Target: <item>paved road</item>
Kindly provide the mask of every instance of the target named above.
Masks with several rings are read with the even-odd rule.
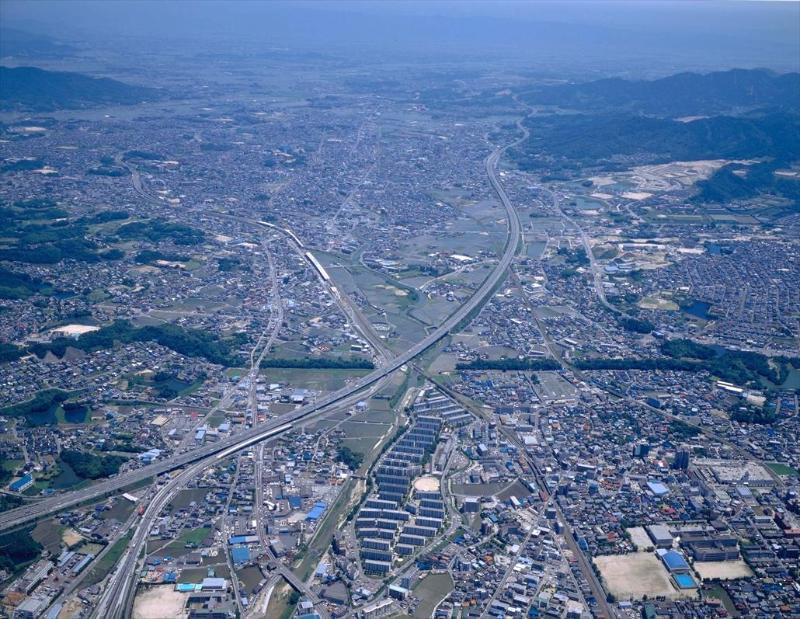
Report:
[[[102,596],[92,616],[101,619],[121,619],[127,616],[135,595],[138,566],[140,555],[155,520],[166,505],[187,482],[204,468],[203,462],[190,467],[174,478],[154,497],[145,510],[124,553],[113,571],[107,587]]]
[[[533,459],[529,457],[525,446],[514,431],[502,427],[498,429],[509,442],[517,447],[519,457],[524,460],[533,472],[533,481],[539,489],[547,495],[547,503],[555,508],[559,520],[564,528],[563,536],[568,546],[579,563],[579,567],[588,583],[597,602],[596,606],[590,609],[594,616],[603,619],[614,618],[616,615],[606,599],[604,590],[585,555],[578,547],[572,530],[558,503],[552,499],[540,471]],[[434,381],[440,390],[466,409],[471,411],[479,417],[490,420],[482,410],[473,406],[463,395],[438,381]]]
[[[35,504],[23,506],[3,513],[0,517],[0,531],[7,530],[88,501],[119,493],[122,488],[199,461],[209,462],[221,452],[247,447],[273,434],[287,431],[296,423],[341,400],[368,387],[377,381],[395,371],[425,351],[447,335],[491,294],[494,288],[503,278],[516,252],[520,237],[520,222],[504,190],[495,177],[497,161],[508,146],[495,150],[486,160],[486,169],[490,182],[506,210],[509,228],[504,253],[493,271],[468,301],[452,314],[435,330],[408,350],[387,361],[384,365],[339,390],[318,399],[314,402],[275,418],[262,425],[244,431],[215,443],[209,444],[101,482],[86,488],[51,497]]]
[[[559,204],[558,198],[553,191],[545,190],[551,197],[555,209],[563,219],[573,226],[578,232],[587,257],[590,263],[594,287],[599,300],[609,310],[616,314],[624,314],[620,309],[607,301],[603,284],[603,271],[601,265],[597,262],[590,244],[588,236],[579,224],[573,219],[564,213]]]
[[[105,590],[92,616],[101,619],[108,617],[119,618],[130,616],[139,572],[138,563],[142,555],[149,532],[158,516],[164,508],[187,483],[209,465],[209,459],[194,464],[174,477],[163,486],[157,489],[136,527],[135,532],[127,548],[107,582]],[[340,411],[353,405],[358,398],[356,394],[340,401],[334,409],[325,411],[325,415]],[[315,604],[320,601],[301,581],[287,579],[291,585],[313,600]],[[275,561],[273,556],[271,564],[283,574],[284,567]],[[321,606],[317,609],[322,618],[326,619],[327,614]],[[280,433],[270,435],[270,440],[279,437]],[[380,386],[378,382],[370,391]]]
[[[486,169],[489,180],[507,212],[508,234],[503,255],[493,271],[469,300],[426,337],[408,350],[389,360],[381,367],[341,389],[300,408],[225,440],[177,455],[167,461],[157,463],[97,484],[89,488],[60,495],[33,505],[21,507],[3,514],[0,518],[0,530],[4,530],[108,494],[116,494],[123,487],[187,465],[192,465],[170,481],[147,508],[129,546],[115,570],[115,574],[96,611],[94,616],[125,617],[135,590],[135,579],[129,576],[136,573],[140,551],[155,518],[183,484],[199,472],[215,459],[287,431],[297,422],[370,386],[407,363],[444,337],[486,299],[504,276],[515,255],[520,240],[520,222],[506,194],[496,177],[497,162],[507,147],[495,150],[486,160]]]
[[[519,219],[496,175],[498,161],[506,149],[524,140],[528,134],[522,125],[523,137],[505,147],[496,149],[485,161],[487,176],[507,213],[508,233],[502,257],[490,275],[468,301],[442,323],[438,328],[408,351],[392,358],[383,341],[376,337],[370,324],[346,295],[340,295],[337,289],[331,290],[340,306],[375,347],[382,366],[348,386],[311,404],[217,444],[207,446],[179,456],[168,463],[160,463],[117,478],[109,489],[118,488],[136,475],[143,479],[156,473],[145,474],[146,469],[164,468],[163,472],[194,462],[190,467],[168,482],[156,496],[146,510],[130,544],[110,579],[108,587],[93,616],[124,617],[130,612],[136,588],[136,575],[141,550],[154,520],[166,504],[186,482],[220,454],[253,444],[261,437],[271,437],[282,433],[285,426],[308,417],[330,404],[351,398],[363,389],[386,377],[443,338],[486,299],[505,275],[518,249],[521,232]],[[104,482],[95,487],[55,498],[52,505],[36,511],[17,512],[0,520],[0,530],[10,522],[20,523],[89,499],[91,493],[98,497],[108,492],[102,488]],[[283,577],[297,589],[318,602],[305,585],[284,565],[274,562]],[[177,465],[176,460],[187,461]]]

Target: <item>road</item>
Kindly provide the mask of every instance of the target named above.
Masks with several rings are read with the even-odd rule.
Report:
[[[243,616],[244,610],[239,583],[239,579],[233,562],[231,549],[227,539],[229,534],[227,523],[226,521],[230,512],[230,508],[239,478],[241,463],[241,458],[236,458],[236,466],[232,482],[229,487],[228,496],[225,507],[222,523],[223,546],[229,572],[231,576],[231,583],[237,608],[237,612],[238,616]],[[131,578],[134,582],[134,589],[137,578],[136,575],[125,574],[122,578]]]
[[[107,586],[92,616],[101,619],[122,619],[127,616],[135,595],[139,558],[154,522],[163,509],[186,483],[205,468],[205,464],[201,462],[189,467],[167,483],[155,496],[145,510],[137,526],[126,550],[112,573]]]
[[[572,530],[557,501],[552,501],[543,477],[535,462],[529,457],[525,446],[514,431],[502,426],[497,429],[509,442],[517,448],[518,456],[523,459],[533,473],[533,481],[541,492],[548,496],[545,504],[553,506],[557,513],[557,517],[564,529],[563,536],[567,545],[577,560],[581,571],[588,583],[596,600],[596,607],[592,608],[594,615],[599,618],[612,618],[616,616],[611,607],[607,602],[604,590],[597,576],[592,569],[586,556],[578,547]],[[483,410],[474,406],[465,396],[438,381],[434,381],[437,387],[444,393],[468,410],[487,421],[491,421]]]
[[[523,140],[525,136],[513,143],[492,152],[484,162],[489,181],[507,213],[508,231],[503,255],[492,272],[470,298],[429,335],[406,351],[390,359],[385,358],[382,366],[348,385],[309,404],[219,442],[203,446],[172,458],[116,477],[82,490],[74,491],[6,512],[0,516],[0,530],[6,530],[93,499],[117,493],[124,487],[182,467],[189,466],[166,484],[147,507],[126,551],[117,566],[94,614],[97,617],[124,617],[131,606],[136,587],[136,573],[141,552],[153,523],[164,507],[184,484],[215,460],[292,429],[295,425],[327,407],[354,395],[392,373],[425,351],[446,336],[485,301],[504,277],[513,260],[519,245],[521,230],[519,219],[505,191],[496,177],[497,162],[506,149]],[[290,583],[295,579],[288,569],[281,565],[281,573]]]
[[[209,444],[101,482],[86,488],[54,496],[32,505],[26,505],[0,514],[0,531],[4,531],[92,500],[119,493],[123,488],[196,462],[209,463],[222,452],[230,452],[249,446],[274,433],[284,433],[296,423],[341,400],[368,387],[411,361],[446,336],[485,301],[492,293],[495,287],[504,277],[516,253],[520,238],[521,228],[519,219],[506,194],[496,177],[497,162],[505,150],[525,138],[521,138],[516,142],[495,150],[485,161],[485,167],[491,184],[507,213],[508,231],[504,253],[492,272],[467,301],[431,333],[406,351],[389,360],[383,365],[339,390],[326,395],[311,403],[277,417],[260,426],[254,427],[217,442]]]
[[[255,512],[257,533],[261,547],[271,567],[279,574],[296,590],[302,594],[314,604],[316,613],[323,619],[327,619],[328,615],[326,610],[322,606],[317,595],[286,566],[279,561],[272,551],[266,532],[266,522],[264,517],[266,510],[264,503],[263,482],[264,456],[264,444],[260,443],[256,452],[255,475]]]
[[[190,480],[203,471],[210,463],[209,458],[198,462],[181,472],[156,491],[140,520],[124,554],[111,574],[103,594],[93,616],[99,619],[112,618],[121,618],[129,616],[135,594],[139,570],[138,562],[141,557],[149,532],[158,516],[164,508],[186,484]],[[279,563],[271,556],[271,565],[296,589],[305,595],[316,604],[319,600],[308,587],[293,575],[286,567]],[[325,411],[326,415],[339,411],[354,404],[357,397],[352,395],[342,401],[332,410]],[[319,611],[323,619],[327,619],[327,615],[321,607]],[[279,437],[280,433],[270,435],[269,440],[273,440]]]
[[[106,591],[100,600],[95,616],[102,617],[110,611],[113,617],[125,617],[130,615],[135,594],[138,569],[137,562],[146,541],[146,536],[133,538],[123,560],[127,560],[126,568],[114,570],[108,582]],[[257,531],[271,568],[315,605],[315,609],[322,619],[327,619],[328,615],[316,594],[285,565],[278,561],[270,548],[263,521],[263,449],[265,442],[261,441],[259,447],[256,468],[256,503]],[[342,310],[356,325],[362,335],[374,344],[378,358],[384,363],[388,358],[384,343],[374,332],[371,325],[347,296],[340,295],[334,286],[319,277],[322,284],[334,298]],[[271,333],[258,358],[254,359],[256,350],[262,345],[263,335],[251,354],[251,389],[254,385],[256,373],[262,359],[273,343],[283,319],[283,310],[280,306],[273,321],[271,318]],[[182,473],[177,481],[157,491],[154,502],[159,508],[150,518],[155,518],[166,503],[162,500],[164,495],[171,499],[186,481],[202,470],[202,466],[195,466],[190,469],[194,472],[186,478]],[[268,247],[265,243],[272,281],[273,302],[281,303],[273,260]],[[348,408],[363,395],[357,392],[338,402],[336,409],[325,411],[325,415]],[[382,388],[390,375],[386,375],[371,385],[364,397]],[[288,234],[291,244],[305,260],[305,253],[296,236]],[[232,581],[239,611],[243,615],[237,581],[234,577]],[[139,526],[149,530],[152,524],[147,511]],[[232,575],[234,571],[230,561],[230,555],[226,552]],[[127,565],[132,565],[133,569],[129,569]]]
[[[505,151],[527,139],[529,132],[519,120],[517,124],[523,135],[515,141],[493,151],[485,160],[485,167],[488,179],[506,211],[508,224],[508,232],[503,254],[495,269],[469,300],[445,320],[443,324],[427,337],[424,341],[431,339],[429,346],[438,341],[447,334],[485,300],[492,292],[494,288],[503,278],[506,272],[510,267],[518,248],[521,237],[521,225],[516,211],[513,207],[508,196],[496,176],[499,159]],[[378,350],[382,350],[388,355],[385,344],[378,338],[377,342],[373,341],[376,336],[368,320],[363,319],[365,323],[363,333]],[[417,367],[417,371],[431,378],[422,368]],[[439,333],[437,333],[447,325],[447,331]],[[349,617],[353,615],[352,610],[343,617]],[[357,308],[351,308],[357,312]],[[349,298],[345,297],[347,303]]]

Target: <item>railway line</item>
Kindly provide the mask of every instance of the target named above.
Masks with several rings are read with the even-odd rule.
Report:
[[[485,167],[490,183],[506,211],[508,231],[503,254],[492,272],[467,301],[432,332],[409,349],[388,360],[380,367],[340,389],[292,411],[218,442],[198,447],[170,458],[103,481],[86,488],[54,496],[33,504],[25,505],[0,514],[0,531],[5,531],[82,504],[121,492],[124,488],[199,462],[211,463],[221,452],[230,454],[282,432],[346,398],[363,390],[402,367],[448,335],[492,294],[496,286],[504,277],[517,251],[521,234],[520,221],[496,175],[497,164],[501,155],[520,140],[495,150],[485,159]]]

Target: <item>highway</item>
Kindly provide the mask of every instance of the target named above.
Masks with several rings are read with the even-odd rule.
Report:
[[[142,555],[150,530],[161,511],[190,480],[200,473],[213,462],[220,460],[234,451],[228,450],[219,453],[210,459],[203,460],[194,464],[174,477],[163,486],[156,489],[154,493],[143,498],[142,501],[151,500],[140,520],[124,554],[106,582],[106,587],[92,616],[101,619],[108,617],[121,618],[130,616],[136,589],[137,578],[139,573],[138,562]],[[319,600],[308,587],[293,575],[288,568],[277,562],[270,552],[270,564],[296,589],[304,594],[316,604]],[[324,411],[325,416],[350,407],[361,395],[353,394],[340,401],[334,409]],[[281,427],[270,432],[268,437],[257,441],[262,447],[265,441],[273,440],[291,428]],[[322,619],[326,619],[327,615],[321,607],[318,611]],[[377,383],[370,388],[370,392],[380,387],[381,383]],[[263,534],[263,528],[259,527],[259,534]]]
[[[127,616],[135,595],[140,555],[154,522],[158,515],[182,486],[199,473],[207,466],[205,462],[200,462],[183,471],[160,490],[149,504],[136,528],[127,548],[110,576],[109,583],[92,615],[99,619],[111,618],[120,619]]]
[[[10,510],[0,515],[0,531],[4,531],[95,499],[119,493],[123,488],[196,462],[209,462],[219,453],[249,446],[271,435],[273,431],[289,424],[294,424],[343,399],[364,389],[403,366],[449,334],[460,322],[481,305],[503,278],[515,255],[519,242],[521,230],[519,219],[506,194],[496,177],[497,162],[504,151],[518,142],[495,150],[485,161],[486,170],[491,184],[507,213],[508,231],[504,253],[492,272],[468,301],[446,319],[443,323],[427,336],[406,351],[389,360],[385,364],[341,389],[326,395],[300,408],[215,443],[208,444],[174,456],[170,458],[109,479],[86,488],[54,496],[35,503]]]
[[[550,195],[555,209],[563,219],[573,226],[577,231],[580,237],[584,250],[589,261],[592,274],[593,283],[596,293],[601,304],[615,314],[624,314],[620,309],[607,301],[603,284],[603,273],[602,268],[597,262],[595,257],[587,235],[580,225],[573,219],[564,213],[559,204],[558,198],[553,191],[546,190]]]
[[[0,515],[0,530],[5,530],[88,501],[119,492],[124,487],[185,466],[191,465],[167,483],[148,506],[129,546],[116,568],[111,579],[112,584],[102,597],[94,616],[123,617],[130,607],[135,589],[137,565],[142,546],[156,517],[181,486],[215,460],[287,431],[300,421],[305,420],[327,407],[350,397],[389,375],[419,355],[451,332],[460,322],[481,305],[503,278],[513,259],[519,243],[521,228],[517,215],[496,176],[497,162],[502,154],[511,144],[495,151],[487,157],[485,164],[488,177],[507,213],[508,232],[503,255],[492,272],[468,301],[452,314],[434,331],[411,348],[391,359],[383,359],[384,365],[337,391],[322,397],[314,402],[224,440],[197,448],[175,456],[169,460],[156,463],[99,483],[91,487],[46,499],[34,505],[27,505]]]
[[[187,481],[199,473],[211,462],[238,450],[278,436],[292,427],[288,421],[289,416],[295,422],[309,417],[321,410],[320,402],[336,397],[326,404],[339,403],[340,407],[344,400],[349,400],[363,389],[372,386],[426,350],[446,335],[485,300],[505,274],[515,255],[521,232],[520,222],[504,190],[495,177],[497,162],[507,146],[492,153],[486,160],[487,174],[507,213],[509,226],[505,249],[502,258],[492,273],[471,298],[443,322],[439,328],[406,352],[391,359],[382,340],[374,341],[375,334],[364,323],[368,323],[349,300],[333,290],[334,296],[344,311],[376,348],[383,365],[358,381],[312,404],[233,437],[224,443],[235,443],[227,448],[215,443],[216,449],[210,455],[196,459],[191,467],[183,471],[158,492],[146,510],[125,553],[111,576],[106,590],[102,596],[93,616],[120,619],[129,615],[135,593],[139,559],[152,524],[164,507]],[[319,600],[301,580],[285,565],[273,560],[272,564],[292,587],[306,595],[315,604],[318,613],[324,611],[319,605]],[[266,541],[259,526],[259,535],[263,545]],[[195,455],[199,449],[183,455]],[[274,427],[280,420],[284,425]]]

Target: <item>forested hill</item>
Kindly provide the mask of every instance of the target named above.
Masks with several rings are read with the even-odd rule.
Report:
[[[653,115],[674,117],[694,115],[709,115],[736,110],[758,108],[800,109],[800,73],[777,74],[763,69],[735,69],[705,74],[682,73],[651,81],[643,80],[605,79],[583,83],[536,87],[522,96],[531,105],[554,105],[567,108],[597,112],[603,110],[629,111]]]
[[[555,115],[532,118],[525,122],[533,129],[528,140],[511,152],[520,167],[534,169],[562,164],[576,168],[592,164],[605,165],[616,163],[625,167],[631,160],[639,164],[724,158],[729,159],[772,158],[785,162],[800,159],[800,114],[780,113],[749,117],[720,116],[701,119],[689,123],[630,114],[618,113],[595,115]]]
[[[33,67],[20,67],[14,68],[0,67],[0,106],[4,109],[18,109],[38,111],[49,111],[61,108],[73,108],[106,105],[134,104],[158,98],[160,92],[154,89],[131,85],[108,78],[97,78],[78,73],[49,71]]]

